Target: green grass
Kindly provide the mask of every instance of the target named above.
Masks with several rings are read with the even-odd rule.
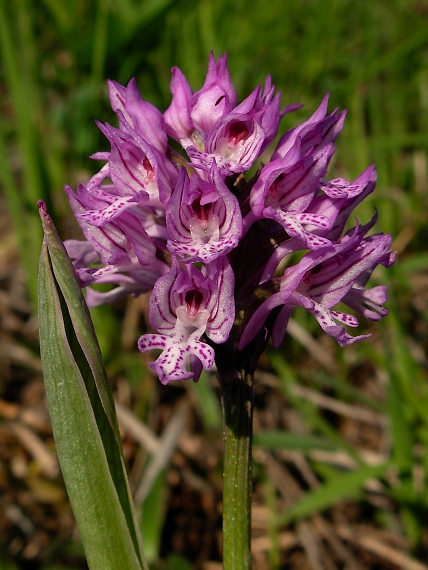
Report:
[[[37,261],[42,234],[35,204],[39,198],[46,199],[64,238],[70,235],[70,214],[61,187],[88,178],[96,167],[87,156],[107,146],[93,121],[112,122],[105,83],[107,77],[125,83],[135,75],[143,97],[164,109],[168,106],[170,69],[175,64],[183,70],[196,90],[203,83],[209,50],[218,55],[227,51],[232,76],[241,99],[270,73],[281,92],[283,105],[301,101],[305,107],[284,119],[283,131],[313,113],[326,92],[331,92],[330,107],[348,107],[348,116],[329,175],[353,178],[374,161],[379,175],[377,190],[357,212],[363,223],[368,221],[377,207],[379,214],[378,230],[393,233],[399,260],[393,270],[376,272],[374,283],[389,282],[391,315],[377,329],[387,340],[335,351],[338,365],[336,377],[317,371],[304,380],[316,390],[327,388],[330,394],[345,401],[356,401],[345,380],[357,363],[370,363],[385,376],[388,385],[386,402],[372,404],[389,418],[392,436],[389,461],[396,473],[394,485],[383,478],[382,468],[373,471],[384,483],[397,506],[404,532],[418,557],[428,510],[428,486],[416,490],[412,484],[412,472],[416,465],[428,476],[428,395],[426,365],[423,356],[428,340],[428,316],[425,291],[415,292],[414,278],[427,272],[427,258],[428,43],[428,3],[423,0],[373,0],[369,2],[307,0],[296,2],[253,0],[196,0],[123,0],[119,4],[107,1],[21,0],[12,3],[0,0],[0,71],[2,112],[0,122],[0,182],[19,245],[31,300],[36,300]],[[301,381],[293,367],[303,359],[305,349],[291,341],[287,355],[268,355],[267,362],[282,380],[280,389],[292,399],[297,412],[308,419],[309,432],[357,459],[357,451],[317,412],[316,407],[288,391],[291,382]],[[327,507],[343,496],[356,496],[367,466],[362,466],[336,486],[337,472],[323,473],[325,494],[319,489],[292,510],[293,519]],[[101,347],[106,347],[107,365],[114,370],[126,368],[117,348],[117,312],[110,310],[108,327],[99,326]],[[217,429],[219,415],[213,395],[199,388],[193,394],[206,412],[204,430]],[[149,507],[160,513],[156,505],[165,495],[157,481]],[[316,325],[304,317],[299,321],[317,335]],[[152,557],[157,551],[160,529],[152,539]],[[142,396],[141,409],[147,409],[148,396]],[[186,567],[170,560],[168,568]],[[425,450],[416,456],[415,447]]]

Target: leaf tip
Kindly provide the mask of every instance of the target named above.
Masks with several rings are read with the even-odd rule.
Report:
[[[45,239],[50,236],[58,235],[55,226],[51,217],[47,212],[46,202],[40,198],[37,202],[37,206],[41,220],[45,237]]]
[[[37,202],[37,206],[44,230],[46,230],[46,224],[48,224],[52,221],[48,213],[47,214],[47,209],[45,201],[41,199],[40,198]]]

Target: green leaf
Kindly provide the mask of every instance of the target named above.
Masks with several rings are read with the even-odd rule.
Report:
[[[71,262],[42,201],[39,208],[45,235],[39,265],[39,322],[41,353],[47,397],[58,455],[71,503],[81,534],[89,566],[93,570],[142,569],[143,557],[128,485],[114,404],[87,306],[81,291]]]
[[[162,470],[156,478],[148,495],[145,499],[142,506],[141,527],[141,531],[144,542],[144,548],[146,559],[149,564],[155,563],[158,559],[163,525],[165,513],[165,501],[167,486],[166,471]]]
[[[368,478],[376,478],[382,476],[388,468],[390,464],[386,463],[379,466],[365,466],[360,468],[355,471],[346,473],[339,473],[333,476],[324,484],[311,491],[307,492],[302,499],[297,502],[290,508],[286,512],[279,515],[277,523],[281,525],[309,516],[331,507],[338,501],[343,499],[358,498],[361,494],[364,483]]]
[[[200,381],[189,385],[189,389],[196,393],[197,399],[197,403],[200,409],[200,414],[204,427],[207,431],[220,429],[222,424],[222,416],[220,400],[210,384],[210,376],[204,372],[201,375]]]
[[[266,431],[255,433],[253,437],[253,443],[267,449],[282,449],[305,450],[326,450],[331,451],[337,449],[329,441],[323,438],[307,434],[302,434],[290,433],[282,431]]]

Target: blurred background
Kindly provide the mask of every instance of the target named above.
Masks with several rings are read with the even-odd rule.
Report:
[[[356,213],[363,224],[378,210],[377,231],[392,233],[399,260],[391,270],[374,272],[372,285],[386,283],[390,287],[389,316],[379,324],[362,323],[361,331],[372,332],[371,340],[341,349],[322,333],[313,317],[297,311],[280,351],[267,350],[257,375],[255,427],[253,523],[254,569],[398,569],[421,570],[428,568],[428,387],[427,378],[428,312],[428,208],[427,185],[428,119],[428,0],[303,0],[297,1],[265,0],[124,0],[120,2],[72,0],[0,0],[0,569],[49,570],[87,568],[59,470],[46,406],[38,348],[36,307],[38,258],[42,239],[36,201],[43,197],[63,239],[80,236],[63,193],[63,185],[86,181],[99,167],[88,155],[109,148],[93,120],[116,123],[108,102],[106,78],[125,84],[134,76],[143,97],[164,111],[170,102],[169,83],[171,66],[181,67],[195,91],[203,85],[210,50],[217,56],[227,51],[231,73],[240,101],[270,74],[282,95],[282,104],[303,103],[305,107],[283,119],[282,133],[313,114],[325,93],[330,92],[330,108],[348,108],[348,114],[328,176],[355,179],[370,163],[377,163],[378,187]],[[96,309],[92,313],[118,409],[130,477],[150,568],[169,570],[220,570],[222,461],[220,397],[215,375],[205,375],[200,382],[161,386],[136,348],[136,340],[147,328],[146,297]]]

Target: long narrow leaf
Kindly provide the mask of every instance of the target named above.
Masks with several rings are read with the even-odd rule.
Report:
[[[364,466],[352,472],[338,474],[332,477],[324,484],[311,491],[306,493],[302,499],[297,502],[283,514],[279,515],[277,523],[282,525],[320,512],[332,506],[342,499],[352,499],[357,498],[361,495],[365,481],[370,478],[377,478],[383,476],[390,464],[386,463],[385,464],[374,466]]]
[[[143,564],[140,543],[132,508],[114,407],[99,349],[88,311],[71,263],[42,202],[40,212],[45,234],[39,268],[39,320],[42,361],[47,394],[57,451],[70,499],[80,530],[91,570],[141,569]]]
[[[253,443],[265,449],[279,449],[308,450],[326,450],[331,451],[335,449],[334,445],[326,439],[308,434],[292,433],[281,431],[273,431],[265,430],[254,434]]]

